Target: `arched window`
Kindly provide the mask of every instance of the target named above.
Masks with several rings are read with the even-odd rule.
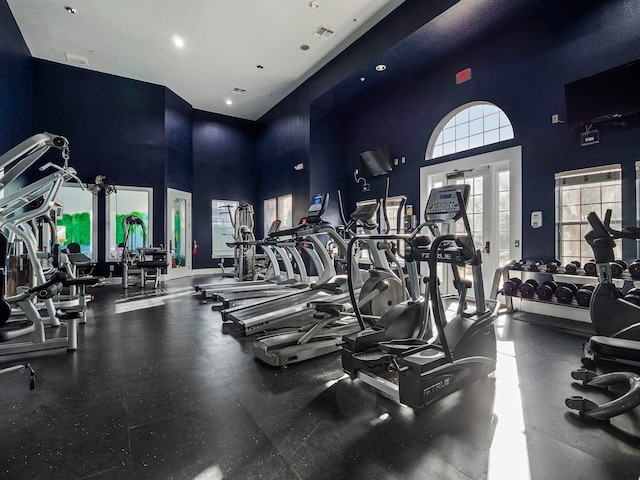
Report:
[[[425,156],[425,160],[436,158],[455,153],[514,138],[514,132],[510,121],[506,114],[497,106],[488,102],[472,102],[459,107],[446,116],[438,125],[431,136]]]

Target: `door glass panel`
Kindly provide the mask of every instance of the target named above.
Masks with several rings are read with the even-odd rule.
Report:
[[[173,242],[171,250],[171,268],[182,268],[186,266],[186,247],[186,229],[187,201],[183,198],[174,198],[171,211],[172,225],[172,233],[171,238]]]

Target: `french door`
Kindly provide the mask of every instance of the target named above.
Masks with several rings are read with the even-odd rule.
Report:
[[[423,212],[431,189],[439,186],[466,183],[470,185],[471,189],[467,207],[467,212],[475,245],[482,253],[483,282],[486,296],[489,296],[495,270],[510,259],[521,259],[522,210],[521,205],[521,151],[520,146],[421,168],[421,211]],[[439,277],[442,281],[443,293],[452,293],[453,287],[450,276],[450,269],[440,265]],[[471,277],[471,268],[460,269],[461,277]],[[464,233],[464,227],[461,222],[457,222],[457,233]],[[425,264],[423,271],[427,272]]]

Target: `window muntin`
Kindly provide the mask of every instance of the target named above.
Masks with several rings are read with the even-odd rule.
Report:
[[[514,132],[510,121],[505,113],[497,106],[487,102],[474,102],[462,106],[452,112],[444,118],[432,135],[427,149],[426,160],[456,153],[514,138]]]
[[[586,216],[591,212],[595,212],[603,221],[607,209],[612,209],[611,228],[620,229],[622,225],[622,208],[621,169],[620,165],[610,165],[601,167],[556,173],[556,249],[557,256],[562,264],[566,264],[573,260],[579,260],[582,265],[593,258],[593,251],[584,238],[590,229]],[[622,242],[618,241],[615,250],[615,258],[622,258]]]
[[[227,245],[227,242],[234,242],[234,224],[235,212],[239,205],[239,201],[219,200],[213,199],[212,204],[212,258],[234,258],[234,248]]]
[[[129,238],[129,245],[131,249],[153,246],[152,232],[153,224],[152,220],[153,216],[152,208],[153,202],[153,189],[144,187],[116,186],[116,191],[106,197],[106,230],[107,234],[106,245],[106,262],[116,262],[121,259],[124,234],[122,223],[123,218],[128,215],[134,215],[140,218],[144,222],[147,238],[144,245],[142,229],[138,227],[133,229]]]
[[[94,221],[95,220],[94,213],[97,207],[97,197],[90,192],[82,189],[77,184],[61,185],[56,196],[56,200],[62,204],[62,215],[56,218],[57,231],[56,233],[57,241],[63,249],[70,243],[79,243],[81,252],[91,259],[95,258],[94,251],[97,226]]]

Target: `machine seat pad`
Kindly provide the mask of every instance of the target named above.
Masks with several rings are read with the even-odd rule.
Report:
[[[60,309],[56,311],[56,317],[62,320],[79,319],[84,318],[86,307],[79,306],[69,307],[71,308]]]
[[[28,320],[21,320],[19,321],[10,321],[3,325],[0,329],[0,342],[6,341],[31,333],[35,331],[35,325],[32,321]]]
[[[97,284],[104,280],[104,277],[84,276],[83,277],[69,278],[63,282],[63,286],[72,286],[83,285],[88,286]]]
[[[164,261],[160,261],[151,260],[147,261],[138,261],[135,265],[139,268],[155,269],[158,268],[164,268],[168,267],[168,262]]]
[[[85,267],[92,266],[93,264],[92,260],[84,254],[80,253],[67,253],[67,257],[72,264],[78,267]]]
[[[596,354],[601,355],[636,361],[640,362],[640,341],[631,340],[604,336],[594,336],[589,339],[589,344],[590,350]]]

